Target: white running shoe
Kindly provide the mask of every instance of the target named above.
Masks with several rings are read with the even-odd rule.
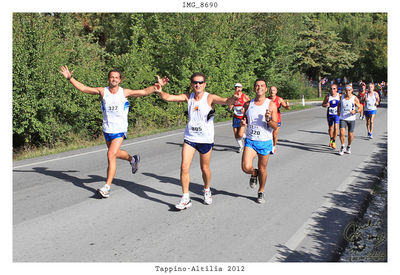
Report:
[[[211,190],[207,191],[205,189],[203,190],[204,194],[204,203],[208,205],[212,204],[212,197]]]
[[[104,198],[108,198],[110,194],[110,189],[107,184],[105,185],[101,188],[97,190],[100,195]]]
[[[345,147],[343,146],[342,146],[339,151],[339,155],[343,155],[345,151]]]
[[[180,210],[183,210],[188,208],[192,206],[192,203],[190,198],[188,199],[182,197],[179,203],[175,205],[176,208]]]
[[[351,154],[351,147],[349,146],[347,146],[345,153],[350,154]]]

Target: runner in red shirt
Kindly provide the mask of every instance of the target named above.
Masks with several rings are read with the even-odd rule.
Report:
[[[239,97],[237,101],[233,104],[235,105],[230,105],[229,108],[234,111],[233,121],[232,125],[234,133],[234,136],[239,146],[238,153],[242,152],[244,147],[243,140],[245,137],[241,138],[239,135],[240,123],[243,118],[243,107],[245,103],[246,102],[250,100],[249,96],[243,93],[242,90],[243,86],[239,83],[236,83],[234,87],[235,87],[235,94]]]
[[[364,97],[367,92],[366,87],[366,85],[363,81],[360,85],[361,87],[361,91],[359,91],[359,93],[358,97],[361,104],[363,108],[361,112],[360,111],[360,115],[359,119],[360,119],[364,120],[365,118],[364,110],[365,106],[365,102],[363,101]]]
[[[273,131],[273,154],[277,153],[276,152],[276,146],[278,138],[277,138],[279,130],[281,126],[281,117],[280,108],[282,105],[285,109],[289,109],[290,108],[289,101],[286,101],[282,98],[278,96],[277,95],[277,89],[275,86],[271,86],[269,91],[270,95],[268,98],[270,99],[276,104],[277,108],[278,121],[278,125],[277,129]]]

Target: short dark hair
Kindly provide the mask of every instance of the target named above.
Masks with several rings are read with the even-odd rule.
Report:
[[[119,69],[115,68],[111,70],[110,70],[108,74],[108,78],[109,78],[112,72],[116,72],[119,73],[120,77],[121,80],[123,77],[122,73]]]
[[[261,81],[265,82],[266,87],[268,87],[267,82],[264,78],[257,78],[254,83],[254,88],[256,84],[256,82]]]
[[[199,76],[203,77],[204,81],[206,81],[206,77],[203,73],[197,72],[195,72],[195,74],[194,72],[190,78],[191,81],[193,81],[193,78],[197,76]]]

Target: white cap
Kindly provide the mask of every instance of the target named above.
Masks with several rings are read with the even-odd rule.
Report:
[[[241,83],[237,83],[233,86],[236,87],[242,87],[242,84]]]

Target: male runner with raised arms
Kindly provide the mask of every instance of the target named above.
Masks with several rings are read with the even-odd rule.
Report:
[[[281,117],[280,108],[282,105],[285,109],[289,109],[290,108],[289,101],[286,101],[282,98],[278,96],[277,95],[277,87],[275,86],[271,86],[269,90],[269,92],[270,96],[267,98],[273,101],[276,105],[277,109],[278,121],[278,127],[273,132],[273,154],[277,153],[276,152],[276,148],[278,137],[279,130],[281,126]]]
[[[232,124],[234,135],[235,138],[239,146],[238,150],[238,154],[242,152],[244,147],[243,142],[243,138],[239,137],[238,133],[240,128],[240,123],[243,117],[243,113],[242,110],[245,103],[246,102],[250,100],[249,96],[242,92],[242,84],[240,83],[236,83],[234,87],[235,87],[235,93],[238,97],[238,99],[234,104],[229,106],[230,110],[232,107],[234,112]]]
[[[249,183],[251,188],[254,188],[257,184],[257,178],[260,184],[258,189],[257,202],[260,203],[265,203],[265,197],[264,193],[267,177],[267,167],[269,156],[272,152],[273,148],[273,130],[276,130],[278,126],[278,118],[276,104],[265,96],[267,89],[267,85],[265,80],[260,78],[255,81],[254,88],[256,95],[256,97],[244,105],[245,113],[243,120],[242,119],[239,135],[243,136],[246,128],[245,148],[242,157],[242,169],[246,174],[250,174],[251,176]],[[253,168],[253,160],[258,156],[258,168]]]
[[[104,198],[108,198],[110,194],[110,187],[116,172],[116,158],[128,161],[132,167],[132,173],[135,174],[138,169],[138,165],[141,158],[137,155],[132,156],[125,151],[120,149],[123,140],[127,138],[129,104],[128,97],[139,97],[149,95],[159,89],[161,89],[161,85],[157,83],[142,90],[136,90],[126,89],[119,86],[122,80],[121,72],[117,70],[111,70],[108,75],[109,86],[105,87],[88,87],[72,77],[73,71],[69,71],[68,66],[62,66],[60,72],[73,86],[82,92],[93,95],[99,96],[101,102],[101,106],[103,114],[103,132],[108,149],[107,154],[108,163],[106,184],[98,190],[99,194]]]
[[[208,205],[212,203],[212,197],[210,188],[211,172],[209,167],[212,150],[214,143],[214,104],[231,105],[239,98],[235,95],[229,98],[223,98],[217,95],[209,93],[205,91],[206,83],[206,78],[204,74],[200,73],[195,73],[190,77],[192,93],[185,93],[177,95],[169,94],[160,90],[157,92],[164,101],[171,102],[187,102],[189,118],[184,133],[184,141],[182,149],[182,153],[181,172],[180,176],[183,194],[180,201],[175,207],[180,210],[188,208],[192,206],[192,204],[189,193],[190,175],[190,167],[194,156],[197,150],[200,155],[200,163],[204,185],[204,203]],[[158,80],[162,86],[166,85],[168,81]]]
[[[326,96],[322,104],[322,107],[327,107],[327,113],[328,131],[330,138],[329,147],[333,148],[331,149],[336,149],[336,143],[335,141],[338,134],[339,122],[338,109],[338,105],[340,100],[340,96],[338,92],[338,89],[337,84],[332,84],[330,94]]]

